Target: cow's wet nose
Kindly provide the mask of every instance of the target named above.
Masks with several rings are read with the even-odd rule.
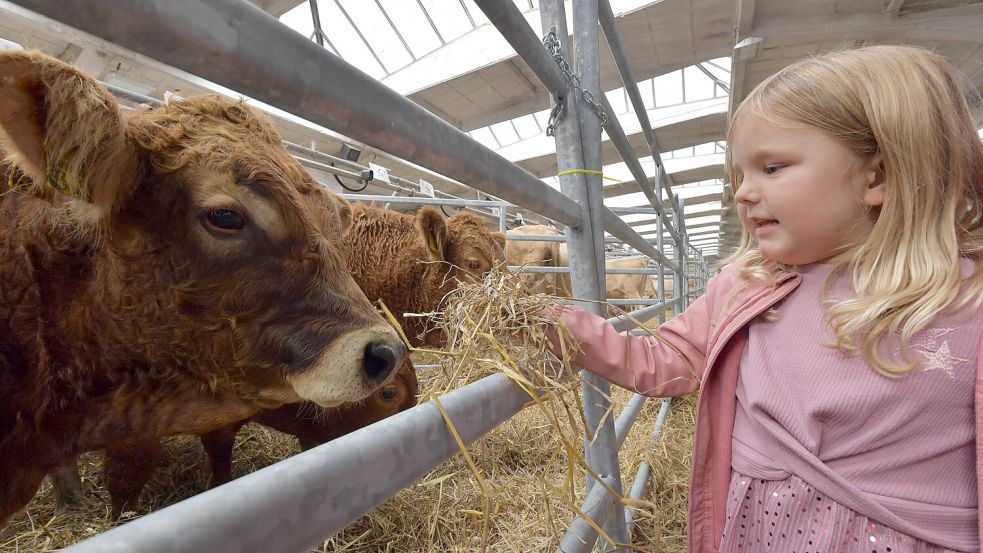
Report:
[[[403,361],[407,353],[406,348],[400,341],[377,340],[368,343],[365,348],[363,359],[363,367],[366,375],[370,382],[377,383],[384,382]]]

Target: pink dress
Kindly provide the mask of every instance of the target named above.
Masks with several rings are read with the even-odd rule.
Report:
[[[721,553],[755,552],[806,553],[946,553],[954,551],[927,543],[880,524],[823,496],[810,486],[794,475],[784,480],[757,480],[734,472],[730,485],[725,529],[720,548]]]

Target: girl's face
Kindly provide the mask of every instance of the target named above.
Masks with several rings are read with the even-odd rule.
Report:
[[[767,119],[751,114],[740,117],[732,134],[730,144],[732,161],[742,182],[735,195],[740,218],[764,257],[784,264],[801,265],[826,260],[860,243],[869,235],[877,216],[869,208],[880,206],[884,199],[883,173],[880,154],[860,158],[837,140],[814,127],[780,118]]]

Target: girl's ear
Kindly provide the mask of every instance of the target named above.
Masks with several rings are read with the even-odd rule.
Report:
[[[886,179],[884,159],[882,153],[879,152],[864,162],[866,182],[866,187],[863,198],[864,204],[870,207],[880,207],[884,203],[886,191]]]

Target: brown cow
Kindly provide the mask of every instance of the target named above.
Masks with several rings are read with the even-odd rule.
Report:
[[[363,401],[330,409],[323,409],[310,402],[290,404],[274,409],[260,411],[250,419],[233,423],[200,436],[202,444],[209,458],[211,469],[211,488],[232,480],[232,456],[235,437],[241,427],[248,422],[255,422],[297,437],[302,452],[415,406],[417,401],[418,382],[415,369],[407,357],[392,381]],[[116,519],[126,510],[136,508],[141,491],[152,475],[163,454],[160,441],[131,440],[113,444],[104,451],[104,484],[111,498],[111,516]],[[57,508],[78,504],[81,492],[81,484],[76,461],[64,465],[50,475]]]
[[[351,228],[345,236],[344,252],[353,277],[370,300],[382,299],[397,318],[404,312],[422,313],[437,310],[441,299],[455,288],[458,280],[481,277],[494,265],[502,261],[504,234],[488,231],[480,219],[464,211],[447,220],[432,208],[422,208],[415,217],[355,202]],[[135,506],[141,490],[152,474],[162,454],[160,440],[132,440],[113,444],[106,449],[105,482],[112,499],[112,514],[118,517],[126,505]],[[305,417],[291,418],[306,407],[286,406],[276,410],[265,411],[204,436],[202,440],[211,458],[216,483],[227,481],[231,462],[231,441],[240,427],[251,420],[297,435],[305,448],[305,434],[312,437],[306,447],[337,436],[335,429],[310,424]],[[58,504],[73,504],[78,487],[75,463],[51,473]],[[444,339],[438,332],[430,331],[423,340],[426,329],[421,318],[409,317],[399,321],[412,345],[440,345]],[[349,413],[350,426],[346,432],[353,430],[356,419]]]
[[[0,175],[15,190],[0,198],[0,523],[28,502],[46,474],[83,451],[103,448],[138,435],[148,440],[179,432],[207,432],[253,415],[258,410],[307,399],[325,407],[360,400],[384,385],[405,356],[405,347],[357,287],[344,266],[340,237],[351,216],[348,205],[324,191],[283,148],[272,123],[240,103],[214,96],[183,100],[155,109],[124,113],[103,87],[66,64],[38,53],[0,53],[0,144],[6,159]]]
[[[351,228],[344,238],[346,258],[353,277],[370,300],[382,299],[397,319],[404,313],[423,313],[436,311],[444,297],[455,289],[459,280],[472,280],[482,277],[493,267],[504,261],[505,236],[501,233],[489,231],[476,215],[463,211],[446,220],[436,209],[424,207],[414,216],[355,202]],[[418,346],[425,344],[440,347],[446,339],[439,331],[427,328],[426,320],[421,317],[406,317],[399,320],[411,345]]]

